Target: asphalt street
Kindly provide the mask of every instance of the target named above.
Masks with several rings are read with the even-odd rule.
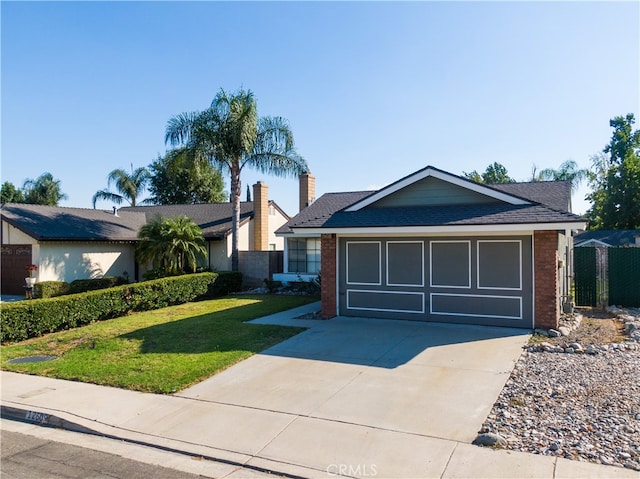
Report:
[[[119,456],[59,442],[43,439],[28,435],[2,430],[0,434],[1,463],[0,476],[4,479],[67,479],[71,478],[88,479],[149,479],[200,479],[202,476],[135,461]]]

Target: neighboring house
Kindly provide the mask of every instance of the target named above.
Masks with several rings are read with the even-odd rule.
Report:
[[[327,193],[304,209],[276,232],[287,239],[285,250],[285,273],[273,277],[284,281],[311,277],[321,272],[322,316],[326,318],[341,315],[538,328],[557,328],[561,303],[570,301],[572,233],[586,228],[586,220],[570,212],[570,184],[566,182],[519,183],[492,186],[480,184],[429,166],[376,191]]]
[[[575,236],[575,247],[593,247],[597,246],[610,247],[640,247],[640,230],[591,230],[580,233]]]
[[[209,257],[202,266],[217,270],[231,269],[231,203],[210,204],[126,207],[110,212],[101,210],[21,204],[3,204],[1,213],[2,223],[1,289],[3,294],[23,294],[27,265],[34,264],[38,267],[36,277],[38,281],[65,281],[106,276],[128,276],[132,281],[141,279],[145,268],[135,261],[135,246],[139,229],[156,216],[169,217],[186,215],[202,228]],[[254,202],[241,202],[241,216],[239,232],[239,250],[244,251],[283,251],[284,239],[275,236],[275,230],[284,225],[289,218],[275,202],[268,200],[268,187],[259,181],[254,187]]]

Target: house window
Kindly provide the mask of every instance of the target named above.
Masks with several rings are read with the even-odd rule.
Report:
[[[320,269],[321,258],[320,260],[321,242],[319,238],[290,238],[288,241],[288,272],[293,273],[318,273]]]

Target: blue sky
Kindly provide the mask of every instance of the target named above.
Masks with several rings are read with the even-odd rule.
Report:
[[[260,115],[278,115],[289,119],[298,147],[317,179],[317,193],[378,188],[430,164],[458,175],[500,161],[517,180],[528,180],[533,166],[555,168],[568,159],[589,168],[591,156],[601,151],[611,137],[610,118],[640,111],[640,3],[636,2],[188,2],[1,2],[2,179],[21,187],[25,179],[51,172],[69,198],[60,205],[90,208],[93,193],[107,186],[107,175],[112,169],[146,166],[166,150],[163,137],[167,120],[180,112],[206,109],[220,87],[233,92],[241,87],[254,91]],[[243,175],[243,189],[261,179],[269,185],[271,197],[290,214],[297,213],[297,181],[265,176],[246,169]],[[588,190],[585,185],[574,195],[574,210],[581,213],[589,206],[583,199]],[[111,203],[99,202],[98,207],[110,209]]]

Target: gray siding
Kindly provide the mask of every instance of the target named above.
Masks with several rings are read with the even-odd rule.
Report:
[[[458,204],[495,204],[500,203],[500,201],[468,189],[444,181],[433,177],[427,177],[408,186],[372,204],[370,207],[392,207],[415,206],[453,205]]]

